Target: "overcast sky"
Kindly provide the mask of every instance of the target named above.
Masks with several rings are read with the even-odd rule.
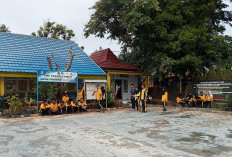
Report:
[[[73,29],[76,35],[73,40],[80,46],[85,46],[85,52],[89,55],[101,46],[103,48],[109,48],[113,51],[118,55],[120,51],[120,45],[117,44],[117,41],[102,39],[92,36],[86,39],[83,34],[84,25],[88,22],[93,11],[89,10],[90,7],[94,5],[97,0],[0,0],[0,24],[6,24],[10,29],[14,33],[25,34],[29,35],[33,32],[36,32],[39,28],[45,22],[49,19],[58,23],[65,25],[70,29]],[[227,34],[232,35],[232,31],[228,29]],[[228,9],[232,10],[232,5]]]

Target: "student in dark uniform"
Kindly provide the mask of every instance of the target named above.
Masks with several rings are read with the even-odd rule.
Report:
[[[135,106],[137,107],[137,111],[140,111],[140,92],[138,87],[136,87],[135,92]]]
[[[132,110],[130,111],[135,111],[135,89],[134,84],[131,84],[130,96],[132,105]]]

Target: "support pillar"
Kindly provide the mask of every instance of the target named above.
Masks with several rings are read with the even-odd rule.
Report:
[[[111,77],[109,72],[107,72],[107,85],[110,90],[111,88]]]
[[[146,77],[145,80],[145,87],[147,91],[148,89],[148,77]]]
[[[0,96],[4,96],[5,92],[4,81],[4,77],[0,77]]]

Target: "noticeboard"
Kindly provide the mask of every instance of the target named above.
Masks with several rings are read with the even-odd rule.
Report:
[[[195,84],[195,88],[196,88],[199,95],[201,91],[205,94],[207,94],[209,90],[210,91],[211,91],[214,96],[218,96],[225,97],[227,95],[232,95],[232,84],[231,82],[223,81],[208,81],[204,82],[200,82],[197,84]]]
[[[38,70],[37,75],[38,82],[49,82],[66,83],[77,83],[78,79],[78,76],[77,72],[70,72],[54,71],[42,70]]]

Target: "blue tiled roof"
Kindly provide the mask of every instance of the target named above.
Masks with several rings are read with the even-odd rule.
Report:
[[[78,72],[79,75],[105,75],[105,72],[93,62],[90,58],[75,42],[71,41],[57,40],[49,38],[44,38],[22,35],[7,33],[0,32],[0,71],[5,72],[21,72],[36,73],[37,69],[46,70],[50,70],[47,61],[47,56],[51,57],[51,53],[53,53],[56,59],[59,63],[61,67],[61,71],[64,71],[64,65],[62,60],[64,57],[68,65],[70,59],[68,54],[68,50],[71,45],[72,47],[72,52],[75,56],[70,71],[74,72]],[[55,69],[55,64],[52,58],[53,69]]]

